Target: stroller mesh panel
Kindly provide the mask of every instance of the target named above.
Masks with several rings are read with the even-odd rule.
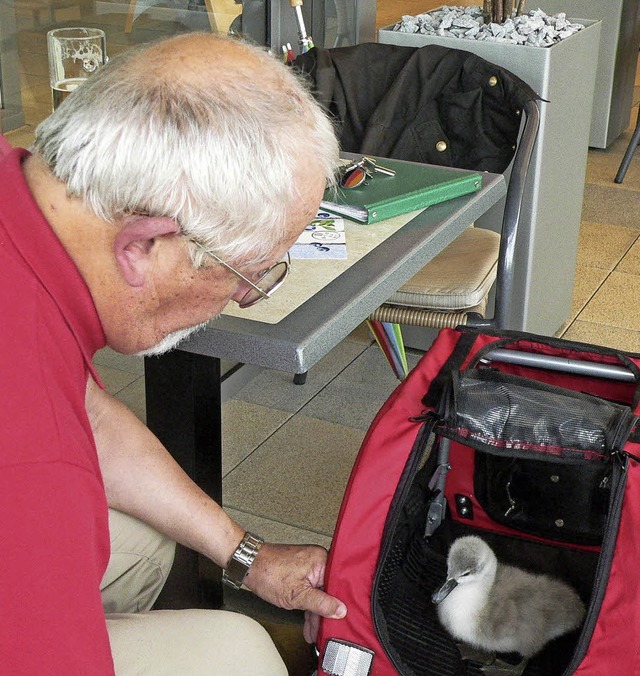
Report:
[[[568,459],[604,459],[613,447],[621,422],[626,421],[629,411],[624,406],[588,395],[489,370],[468,372],[454,380],[454,414],[451,422],[453,435],[476,448],[491,447],[497,452],[533,452],[539,457],[541,453]]]
[[[424,525],[430,492],[426,489],[427,467],[416,476],[387,556],[381,566],[377,583],[374,588],[374,613],[378,624],[387,635],[383,641],[390,655],[402,669],[403,674],[419,676],[479,676],[483,673],[479,664],[462,660],[458,647],[439,623],[431,595],[446,579],[446,554],[452,540],[465,534],[478,534],[488,541],[501,560],[533,570],[559,576],[574,585],[584,600],[588,600],[593,584],[598,554],[593,552],[554,547],[546,544],[478,531],[447,519],[430,540],[424,538]],[[558,676],[563,673],[572,655],[578,633],[574,633],[551,642],[538,656],[530,661],[524,672],[524,676]],[[505,658],[513,662],[513,654]]]

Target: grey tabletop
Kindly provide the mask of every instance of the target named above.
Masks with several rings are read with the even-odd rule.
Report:
[[[283,319],[274,324],[223,315],[210,323],[208,327],[181,345],[183,351],[296,373],[303,373],[314,365],[363,321],[395,291],[452,241],[467,227],[494,206],[507,193],[503,175],[484,173],[482,188],[475,193],[427,208]]]

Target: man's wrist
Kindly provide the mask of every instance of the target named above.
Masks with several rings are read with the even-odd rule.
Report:
[[[236,589],[240,589],[244,580],[252,565],[264,541],[262,538],[247,531],[226,566],[223,572],[223,582]]]

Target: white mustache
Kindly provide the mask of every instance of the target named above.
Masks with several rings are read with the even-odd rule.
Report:
[[[175,348],[186,339],[206,327],[209,321],[207,321],[197,325],[178,330],[169,334],[155,345],[151,347],[136,353],[136,356],[159,356]],[[218,315],[212,319],[217,319]]]

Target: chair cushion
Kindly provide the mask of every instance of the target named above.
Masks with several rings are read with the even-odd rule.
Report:
[[[416,307],[451,310],[470,308],[481,304],[488,294],[496,278],[500,241],[499,233],[471,226],[466,230],[395,293],[386,303]]]

